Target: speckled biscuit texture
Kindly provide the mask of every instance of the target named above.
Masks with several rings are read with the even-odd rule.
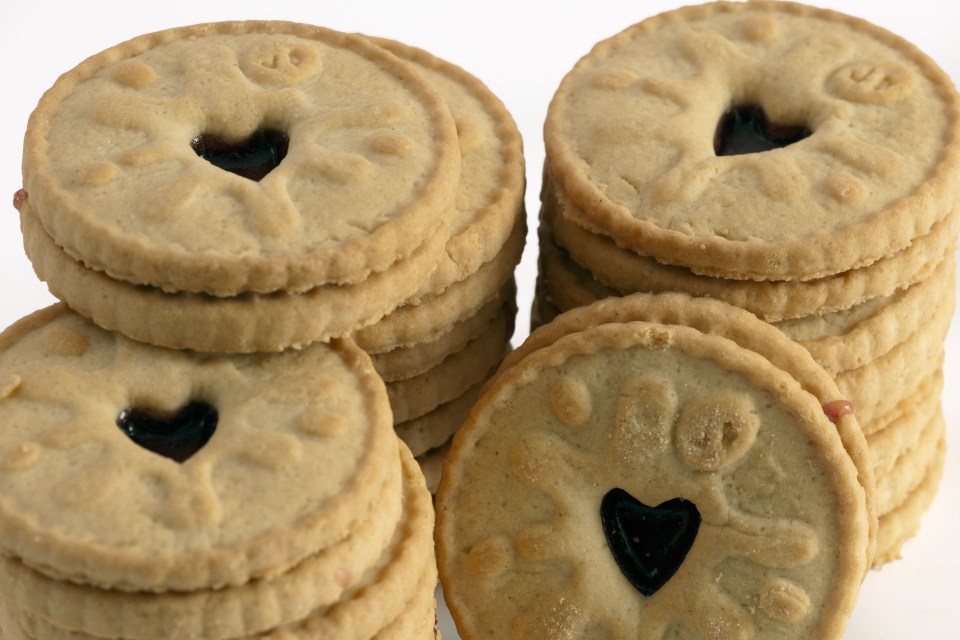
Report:
[[[771,325],[738,308],[705,298],[693,298],[683,294],[635,294],[621,298],[612,298],[564,313],[548,325],[539,328],[505,358],[499,370],[507,370],[530,354],[568,334],[579,332],[600,324],[639,321],[691,327],[705,333],[722,336],[751,351],[757,353],[780,369],[786,371],[826,407],[845,399],[835,382],[812,358],[810,354]],[[853,462],[866,500],[869,535],[868,558],[871,554],[877,535],[876,510],[874,504],[875,483],[869,450],[860,425],[854,414],[841,414],[836,419],[836,428],[847,454]]]
[[[339,601],[312,611],[302,619],[261,632],[232,635],[235,640],[305,640],[318,637],[363,640],[370,638],[385,638],[428,639],[433,637],[434,587],[436,583],[436,571],[430,538],[433,522],[430,496],[423,484],[423,478],[408,451],[401,448],[403,475],[403,516],[381,558],[364,573],[357,585],[350,588]],[[48,618],[0,605],[0,626],[13,637],[50,640],[97,640],[105,637],[58,625]],[[129,638],[137,637],[158,640],[174,637],[205,639],[207,635],[190,635],[189,631],[176,628],[176,614],[172,614],[173,619],[167,623],[173,630],[151,636],[135,629]],[[431,622],[427,626],[428,609]]]
[[[870,514],[883,516],[872,527],[871,541],[880,547],[874,565],[894,559],[934,494],[936,456],[943,446],[934,435],[944,343],[955,305],[957,236],[960,223],[960,95],[938,65],[906,40],[857,18],[794,2],[718,2],[682,8],[650,17],[595,45],[562,80],[548,109],[544,130],[546,150],[541,194],[539,274],[531,321],[542,332],[546,321],[571,326],[561,313],[585,306],[600,309],[629,294],[675,292],[721,300],[754,313],[806,349],[856,415],[863,437],[844,436],[862,477],[872,476],[879,489]],[[504,363],[518,362],[527,351],[523,346]]]
[[[944,302],[955,298],[956,280],[956,264],[951,253],[937,265],[932,273],[922,281],[887,296],[871,299],[846,310],[809,316],[795,320],[776,323],[779,328],[810,351],[819,364],[832,374],[860,367],[883,356],[909,336],[923,329],[935,336],[936,317]]]
[[[480,266],[478,270],[439,293],[423,297],[415,304],[404,304],[376,323],[359,329],[352,335],[356,342],[364,349],[373,354],[436,340],[450,331],[453,325],[473,315],[497,297],[502,301],[511,301],[515,295],[513,280],[514,271],[522,256],[526,235],[526,221],[522,217],[516,223],[507,241],[492,259]]]
[[[933,419],[936,413],[941,410],[941,395],[943,388],[943,371],[939,369],[924,380],[916,390],[905,397],[895,408],[882,418],[874,421],[875,430],[867,431],[866,436],[876,477],[892,472],[896,468],[900,455],[918,441],[923,430]]]
[[[880,533],[873,567],[878,568],[885,564],[899,559],[904,546],[919,530],[923,517],[937,495],[946,460],[946,446],[942,441],[931,464],[927,469],[922,481],[909,495],[906,499],[880,518]]]
[[[459,396],[443,404],[426,414],[395,425],[397,434],[417,457],[446,443],[463,422],[479,395],[484,379],[469,388]]]
[[[468,389],[482,380],[498,365],[508,349],[510,336],[508,323],[502,320],[493,324],[481,335],[472,341],[462,350],[447,357],[443,362],[424,373],[408,379],[389,382],[386,387],[396,425],[424,415],[441,405],[458,397]]]
[[[75,259],[116,279],[167,290],[233,295],[243,292],[304,291],[326,283],[354,283],[397,262],[422,243],[409,240],[429,232],[446,234],[461,167],[454,123],[436,91],[407,65],[364,38],[297,23],[253,21],[204,24],[144,35],[97,54],[63,75],[44,95],[29,122],[24,145],[24,187],[46,232]],[[263,130],[278,130],[289,138],[288,151],[276,167],[258,181],[221,168],[192,149],[191,141],[210,135],[238,145]],[[420,275],[427,275],[435,263],[424,266]]]
[[[5,331],[0,338],[0,377],[3,389],[0,458],[5,490],[0,498],[0,545],[5,553],[46,574],[101,586],[142,590],[205,588],[238,584],[285,569],[350,533],[366,505],[372,504],[390,469],[394,445],[385,391],[367,356],[348,341],[272,356],[209,356],[148,346],[98,328],[60,304],[29,316]],[[122,412],[137,408],[162,414],[176,411],[193,400],[210,404],[219,414],[214,437],[183,464],[136,444],[116,424]]]
[[[463,638],[543,637],[553,633],[631,638],[640,627],[650,634],[678,637],[840,637],[869,562],[866,498],[855,467],[817,397],[764,357],[725,338],[678,325],[623,320],[572,331],[519,354],[489,384],[452,444],[438,494],[438,558],[447,601]],[[652,590],[627,569],[644,564],[614,550],[613,540],[620,530],[639,557],[674,555],[673,542],[662,546],[640,523],[651,517],[675,531],[663,509],[683,509],[699,525],[672,572]],[[783,480],[804,473],[804,492],[791,491]],[[642,569],[652,576],[668,566],[659,564]],[[615,516],[605,507],[612,494],[616,496]]]
[[[21,616],[49,621],[55,628],[81,630],[92,637],[113,638],[197,638],[225,640],[267,630],[302,619],[319,607],[332,605],[362,580],[364,575],[380,558],[401,522],[401,476],[395,472],[380,489],[378,503],[364,515],[364,521],[346,538],[319,551],[288,570],[266,579],[253,580],[241,585],[211,590],[144,592],[110,590],[49,578],[14,559],[0,558],[3,569],[0,588]]]
[[[381,353],[371,354],[371,358],[378,373],[386,382],[407,379],[423,374],[442,363],[447,357],[464,349],[468,344],[481,335],[495,323],[504,323],[509,337],[516,313],[512,301],[503,301],[493,300],[473,315],[454,324],[448,332],[431,341],[395,349]]]
[[[912,44],[874,25],[836,12],[788,2],[717,3],[682,8],[649,18],[596,45],[563,79],[549,107],[544,130],[547,157],[558,184],[582,212],[579,224],[664,263],[683,265],[701,274],[763,280],[807,280],[865,266],[904,249],[954,209],[960,193],[960,101],[947,75]],[[762,153],[723,154],[716,148],[715,135],[725,110],[759,106],[772,124],[802,127],[813,133],[791,144]]]
[[[7,428],[0,433],[0,467],[5,489],[0,500],[0,545],[2,556],[0,634],[32,638],[126,638],[130,640],[344,637],[363,639],[412,632],[423,638],[436,580],[431,499],[413,454],[394,435],[386,390],[367,355],[349,339],[278,354],[207,355],[146,345],[103,330],[60,304],[30,315],[0,334],[0,413]],[[198,421],[181,416],[197,404],[212,409],[212,425],[202,442],[181,443]]]
[[[930,320],[883,355],[858,368],[842,371],[836,374],[837,385],[845,395],[857,404],[859,418],[866,425],[893,409],[902,398],[942,365],[944,354],[944,341],[949,329],[955,304],[955,290],[951,289],[938,301],[930,301],[935,310]]]

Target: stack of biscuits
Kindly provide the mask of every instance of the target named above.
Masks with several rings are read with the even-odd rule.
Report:
[[[432,543],[433,507],[416,462],[393,434],[387,395],[366,354],[348,339],[275,354],[206,355],[148,345],[99,328],[61,303],[26,317],[0,335],[0,376],[4,381],[0,415],[6,428],[0,432],[0,469],[4,490],[0,505],[0,626],[4,640],[94,639],[377,638],[434,638],[436,570]]]
[[[454,441],[437,496],[437,555],[446,600],[463,640],[482,638],[540,638],[561,627],[568,638],[597,637],[839,639],[854,606],[876,542],[876,519],[870,517],[874,486],[864,434],[832,379],[803,348],[749,312],[715,300],[674,293],[634,294],[572,310],[532,333],[508,358],[486,387]],[[802,491],[793,479],[804,477]]]
[[[880,523],[875,567],[896,558],[933,498],[944,463],[944,427],[940,404],[943,350],[957,292],[954,253],[960,219],[960,100],[944,71],[911,44],[871,24],[836,13],[783,1],[697,5],[653,17],[597,45],[563,80],[551,104],[545,127],[546,163],[541,201],[539,273],[532,320],[544,324],[558,313],[602,298],[638,292],[676,291],[719,299],[753,312],[805,346],[854,406],[871,450]]]
[[[403,45],[296,23],[255,21],[196,25],[141,36],[95,55],[60,77],[30,118],[24,146],[24,188],[15,195],[27,256],[61,304],[23,320],[0,337],[0,412],[7,412],[0,438],[0,472],[5,476],[0,505],[0,628],[5,638],[420,638],[435,637],[433,511],[420,462],[435,484],[445,446],[482,383],[506,353],[513,330],[515,288],[512,278],[525,238],[523,157],[519,134],[507,111],[481,82],[447,62]],[[49,419],[32,419],[37,406],[48,406]]]
[[[380,321],[354,332],[355,341],[372,356],[374,365],[387,384],[397,433],[419,460],[430,489],[435,492],[444,457],[452,437],[470,409],[483,382],[490,376],[506,353],[514,330],[516,288],[512,277],[523,250],[526,234],[526,219],[523,199],[525,182],[522,144],[518,129],[503,105],[479,80],[457,67],[418,49],[377,38],[376,43],[414,65],[444,98],[456,123],[462,167],[450,234],[440,263],[410,299]]]
[[[209,352],[277,351],[353,333],[388,383],[397,429],[436,482],[437,462],[478,385],[506,352],[513,329],[515,290],[511,280],[525,241],[524,168],[520,135],[509,113],[483,83],[461,69],[422,51],[395,42],[323,33],[346,70],[361,62],[372,69],[336,71],[332,57],[306,47],[304,40],[318,38],[311,26],[258,22],[262,41],[232,54],[219,51],[217,40],[252,23],[194,26],[207,41],[162,45],[165,35],[143,36],[127,48],[148,50],[98,70],[96,57],[60,79],[35,114],[26,139],[25,197],[20,204],[27,254],[53,293],[99,325],[151,344]],[[53,149],[49,138],[83,127],[92,132]],[[344,88],[340,73],[376,75],[376,79]],[[190,74],[179,74],[183,57],[207,54]],[[75,114],[60,106],[83,99],[86,108]]]

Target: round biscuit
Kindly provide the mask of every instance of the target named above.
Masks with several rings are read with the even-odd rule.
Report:
[[[44,95],[29,120],[24,144],[23,185],[44,229],[74,259],[113,278],[170,291],[232,296],[241,293],[302,292],[322,285],[356,283],[410,255],[431,232],[446,235],[461,167],[454,120],[435,90],[408,65],[362,37],[310,25],[278,21],[237,21],[194,25],[143,35],[96,54],[62,75]],[[217,167],[193,149],[190,142],[208,134],[234,144],[264,130],[279,130],[289,137],[288,151],[276,167],[259,181]],[[416,281],[430,273],[441,253],[438,246],[431,262],[418,269]],[[394,304],[406,297],[399,291]]]
[[[700,274],[756,280],[809,280],[863,267],[906,248],[955,208],[960,192],[960,100],[947,74],[909,42],[868,22],[833,11],[790,2],[716,2],[669,11],[647,19],[594,46],[563,79],[550,104],[544,128],[546,155],[557,182],[584,214],[579,223],[661,262],[684,266]],[[718,126],[726,110],[758,105],[775,125],[802,126],[813,133],[793,144],[761,153],[721,154],[715,144]]]
[[[4,490],[0,496],[0,550],[50,577],[108,588],[142,591],[189,590],[237,585],[282,572],[355,531],[363,514],[377,501],[386,476],[396,471],[395,442],[385,388],[367,356],[350,339],[316,344],[300,351],[236,356],[208,355],[153,347],[103,330],[59,304],[28,316],[0,333],[0,380],[5,381],[0,399],[0,469]],[[215,429],[207,442],[181,463],[139,445],[120,428],[122,413],[132,409],[166,416],[194,402],[205,404],[217,413]]]
[[[680,631],[705,634],[709,629],[787,638],[840,637],[866,569],[868,537],[865,498],[855,469],[819,402],[767,360],[725,339],[684,327],[633,322],[596,326],[529,353],[491,382],[453,442],[438,493],[438,559],[447,602],[462,637],[540,637],[559,626],[572,636],[591,632],[626,638],[640,626],[655,636]],[[642,595],[626,578],[605,543],[600,504],[616,486],[646,505],[660,505],[679,497],[697,505],[700,530],[675,574],[654,593]],[[704,449],[697,431],[720,408],[735,437]],[[796,472],[806,477],[803,493],[771,478]]]

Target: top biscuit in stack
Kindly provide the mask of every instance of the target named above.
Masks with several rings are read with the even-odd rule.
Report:
[[[142,36],[97,54],[62,76],[44,96],[28,124],[23,167],[26,197],[20,204],[27,251],[37,271],[56,295],[100,325],[161,346],[209,351],[274,351],[348,333],[377,320],[415,293],[437,263],[449,235],[449,217],[461,170],[455,123],[437,92],[407,65],[367,40],[311,26],[280,22],[233,22],[193,26]]]
[[[575,223],[661,263],[683,266],[698,274],[733,279],[810,281],[866,266],[906,249],[952,212],[960,190],[960,103],[948,77],[932,60],[902,39],[864,21],[829,11],[786,2],[719,3],[685,8],[651,18],[597,45],[564,79],[552,101],[545,125],[546,155],[555,180],[576,207]],[[767,131],[779,147],[760,153],[732,150],[720,144],[733,119]]]

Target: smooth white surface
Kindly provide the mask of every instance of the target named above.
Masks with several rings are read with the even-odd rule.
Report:
[[[4,62],[0,105],[0,211],[0,328],[52,301],[44,285],[38,282],[22,250],[18,218],[9,201],[19,187],[22,138],[28,115],[44,90],[62,73],[93,53],[139,34],[179,25],[226,19],[287,19],[393,38],[420,47],[460,65],[483,80],[503,101],[516,119],[524,136],[528,176],[527,203],[531,232],[535,227],[543,152],[541,129],[548,102],[563,75],[593,44],[650,15],[683,4],[666,1],[531,2],[492,0],[472,3],[413,0],[284,2],[279,0],[241,1],[163,0],[159,2],[69,2],[0,0],[0,22],[5,28],[0,43],[0,59]],[[960,446],[950,447],[946,471],[937,500],[925,519],[921,533],[903,549],[904,559],[869,575],[845,637],[854,640],[945,639],[960,637]],[[816,3],[870,20],[910,39],[938,62],[956,80],[960,80],[960,40],[957,35],[960,4],[930,0],[900,2],[839,0]],[[950,443],[955,443],[960,420],[960,322],[955,318],[947,344],[945,407]],[[515,342],[525,337],[535,272],[536,236],[532,233],[518,276],[520,313]],[[444,638],[456,638],[448,618],[441,612]]]

